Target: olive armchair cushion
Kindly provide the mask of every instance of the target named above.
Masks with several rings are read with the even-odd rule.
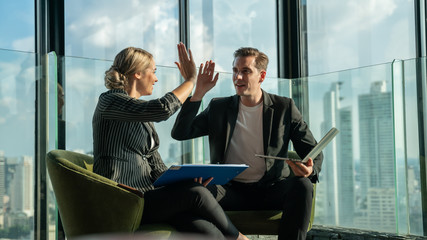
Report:
[[[144,199],[131,191],[122,188],[115,182],[92,172],[93,160],[91,156],[63,150],[53,150],[48,153],[46,158],[48,171],[66,236],[70,238],[83,235],[113,232],[133,232],[139,228],[141,219],[143,213]]]

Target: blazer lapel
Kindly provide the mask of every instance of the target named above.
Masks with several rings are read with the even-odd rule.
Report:
[[[270,143],[270,140],[272,128],[272,123],[274,114],[274,110],[275,109],[271,108],[272,103],[270,98],[268,94],[264,90],[263,92],[263,138],[264,150],[264,154],[268,154],[267,150]]]
[[[228,145],[230,141],[235,127],[239,109],[239,99],[238,95],[234,95],[232,98],[231,104],[228,106],[227,113],[227,117],[226,136],[226,140],[225,144],[224,153],[225,154],[228,148]]]

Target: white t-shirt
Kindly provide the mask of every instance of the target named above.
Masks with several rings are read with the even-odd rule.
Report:
[[[264,154],[263,139],[263,106],[262,102],[256,106],[252,107],[248,107],[239,102],[239,110],[237,119],[233,134],[230,141],[225,157],[225,163],[232,164],[246,164],[250,166],[243,172],[234,178],[235,181],[243,182],[247,183],[260,181],[259,180],[264,176],[266,169],[265,159],[257,157],[254,154]]]

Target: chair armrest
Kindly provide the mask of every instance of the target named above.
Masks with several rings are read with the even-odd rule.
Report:
[[[50,159],[48,156],[47,161],[48,169],[64,228],[68,237],[71,237],[95,233],[110,232],[133,232],[139,227],[141,219],[143,213],[144,199],[129,191],[118,187],[116,182],[110,180],[99,175],[92,173],[65,160],[57,159]]]

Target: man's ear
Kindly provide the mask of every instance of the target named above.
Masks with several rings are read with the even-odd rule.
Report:
[[[260,83],[263,82],[266,76],[266,71],[264,70],[262,70],[260,74],[261,78],[260,76],[260,82],[259,80]]]

